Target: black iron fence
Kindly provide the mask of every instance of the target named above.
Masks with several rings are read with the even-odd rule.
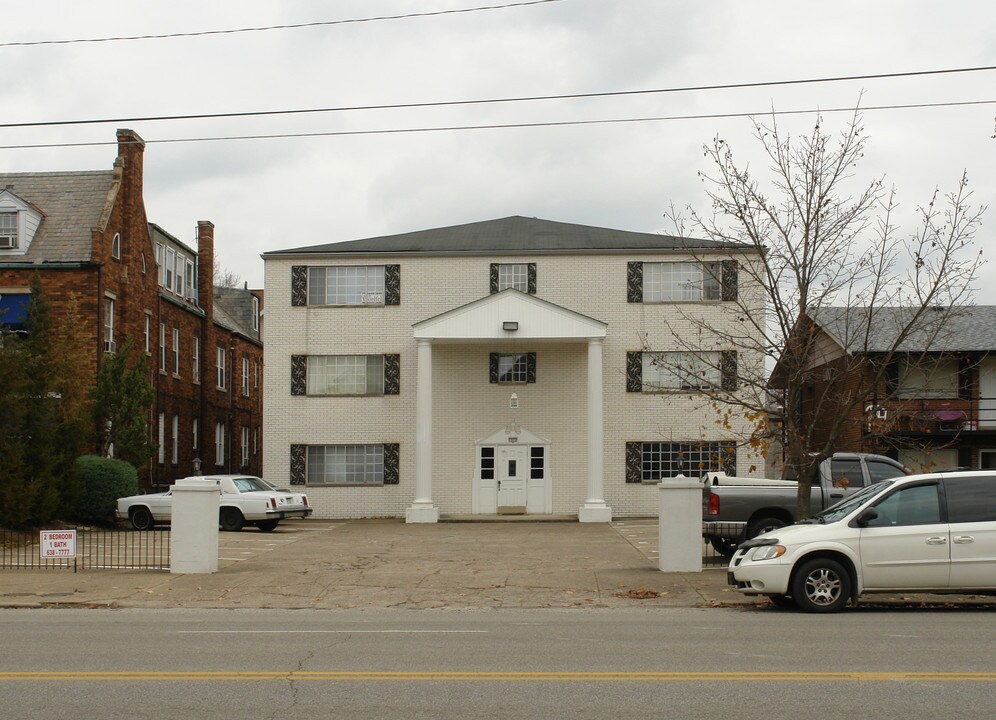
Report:
[[[170,529],[166,528],[143,532],[111,528],[77,527],[48,531],[22,531],[0,530],[0,569],[60,569],[64,570],[109,569],[163,570],[170,568]],[[70,546],[70,535],[75,546],[75,557],[52,555],[66,552]],[[56,535],[42,535],[51,532]]]

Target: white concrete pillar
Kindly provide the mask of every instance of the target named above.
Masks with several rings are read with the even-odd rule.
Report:
[[[659,485],[659,570],[670,572],[700,572],[702,568],[703,545],[701,520],[703,487],[701,482],[680,475],[674,478],[664,478]]]
[[[439,509],[433,504],[432,497],[432,345],[431,339],[419,338],[417,342],[416,413],[416,480],[415,497],[411,506],[406,509],[406,523],[436,523],[439,518]]]
[[[602,338],[588,338],[587,405],[587,495],[584,503],[579,510],[578,517],[580,522],[611,522],[611,508],[606,505],[603,495],[603,445],[604,441],[603,422],[603,381]]]
[[[218,481],[204,478],[188,478],[179,480],[172,488],[170,572],[175,574],[196,573],[212,573],[218,571],[220,489]]]

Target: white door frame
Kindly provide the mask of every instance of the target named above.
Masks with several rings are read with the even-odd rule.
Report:
[[[552,514],[552,482],[550,441],[516,425],[512,424],[475,443],[474,474],[472,484],[472,514],[497,514],[498,487],[497,481],[500,476],[499,460],[500,448],[513,446],[525,449],[527,495],[526,514]],[[532,478],[531,465],[533,448],[543,448],[543,478]],[[489,448],[493,453],[492,469],[488,477],[482,478],[482,452]]]

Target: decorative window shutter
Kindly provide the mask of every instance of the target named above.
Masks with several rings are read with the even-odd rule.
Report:
[[[737,351],[722,351],[720,359],[721,379],[721,386],[724,391],[735,391],[738,386],[738,374]]]
[[[735,260],[724,260],[721,264],[721,299],[724,301],[736,301],[738,298],[738,262]]]
[[[721,450],[722,454],[721,463],[724,472],[729,476],[736,477],[737,468],[736,467],[736,445],[732,443],[728,445],[724,443]]]
[[[499,353],[489,353],[489,382],[496,385],[499,381]]]
[[[637,351],[626,353],[626,392],[642,392],[643,387],[642,376],[642,352]]]
[[[494,294],[498,292],[499,280],[499,263],[490,263],[490,294]]]
[[[527,263],[527,292],[530,294],[536,294],[537,290],[537,267],[536,263]]]
[[[530,352],[526,354],[527,368],[526,372],[527,374],[527,383],[536,383],[536,352]]]
[[[307,394],[307,356],[303,355],[291,355],[291,392],[292,396],[302,396]]]
[[[642,483],[642,442],[625,442],[625,483]]]
[[[400,395],[400,354],[384,354],[384,395]]]
[[[291,485],[306,485],[306,450],[307,446],[303,444],[291,444],[290,449],[290,475],[289,480]]]
[[[291,271],[291,302],[292,306],[307,306],[308,266],[292,266]]]
[[[401,301],[401,277],[399,264],[390,264],[385,266],[385,305],[392,306],[400,305]]]
[[[397,443],[386,443],[383,445],[384,455],[384,485],[398,485],[400,478],[400,468],[399,453],[400,445]]]
[[[627,301],[631,303],[641,303],[643,300],[643,262],[627,262]]]

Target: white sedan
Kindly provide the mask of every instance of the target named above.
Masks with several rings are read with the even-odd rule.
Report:
[[[217,481],[220,489],[219,524],[223,531],[239,531],[247,524],[254,525],[264,532],[269,532],[276,528],[281,519],[309,516],[312,512],[306,495],[276,490],[268,483],[257,477],[241,475],[211,475],[191,479]],[[171,522],[172,491],[160,493],[139,495],[118,499],[116,514],[119,519],[128,519],[135,530],[150,530],[157,524]]]

